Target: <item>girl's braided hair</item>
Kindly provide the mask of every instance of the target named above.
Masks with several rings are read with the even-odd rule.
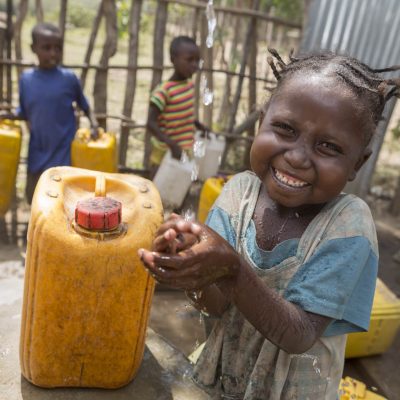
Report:
[[[293,57],[293,49],[289,55],[289,62],[285,63],[279,54],[275,49],[269,48],[268,50],[271,55],[267,59],[278,82],[277,89],[284,79],[289,76],[298,71],[309,71],[320,72],[325,71],[330,72],[350,88],[355,95],[363,102],[365,110],[370,114],[375,128],[381,119],[386,102],[393,97],[400,97],[400,79],[384,79],[377,74],[400,69],[400,65],[393,66],[381,69],[373,69],[356,59],[349,56],[340,55],[329,52],[307,55],[303,57]]]

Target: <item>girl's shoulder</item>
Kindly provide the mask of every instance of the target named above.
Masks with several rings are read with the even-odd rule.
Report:
[[[325,232],[325,238],[330,239],[346,238],[351,237],[364,236],[369,240],[373,248],[377,251],[377,240],[375,224],[369,207],[365,201],[358,197],[352,194],[341,194],[340,196],[325,207],[322,213],[330,214],[328,228]]]
[[[258,195],[261,183],[258,177],[251,171],[245,171],[235,175],[231,178],[228,181],[224,186],[218,198],[215,203],[215,205],[231,215],[237,213],[242,209],[242,205],[250,202],[254,202]]]

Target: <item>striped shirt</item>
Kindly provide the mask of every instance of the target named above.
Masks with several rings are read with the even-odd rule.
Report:
[[[190,80],[185,80],[181,81],[165,81],[158,85],[153,91],[150,98],[150,102],[158,107],[161,113],[158,122],[161,130],[177,143],[183,149],[190,149],[193,145],[195,127],[194,123],[195,119],[194,110],[194,83]],[[166,145],[160,143],[162,148]]]

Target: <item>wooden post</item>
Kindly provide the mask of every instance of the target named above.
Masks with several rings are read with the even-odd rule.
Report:
[[[222,129],[227,131],[228,123],[229,112],[231,108],[231,94],[232,78],[228,73],[225,78],[225,83],[223,92],[222,97],[221,106],[219,111],[218,122]],[[235,72],[236,68],[236,61],[238,52],[238,48],[239,38],[241,35],[242,27],[241,22],[241,18],[237,16],[232,16],[235,22],[231,22],[234,27],[234,34],[231,48],[228,61],[226,67],[230,71]]]
[[[228,132],[232,132],[235,125],[235,121],[238,107],[242,88],[244,78],[243,76],[245,72],[247,62],[251,47],[251,41],[253,37],[255,28],[255,24],[256,18],[252,17],[250,22],[246,36],[243,50],[243,54],[237,88],[234,98],[231,112],[230,119],[228,126]],[[253,10],[258,10],[260,4],[260,0],[253,0]]]
[[[66,20],[67,10],[67,6],[68,0],[61,0],[60,8],[59,21],[59,26],[61,33],[62,39],[64,42],[65,30]]]
[[[27,13],[28,5],[28,0],[20,0],[14,25],[14,36],[15,52],[15,56],[17,61],[21,61],[23,58],[22,54],[21,37],[22,25]],[[18,80],[22,72],[22,67],[17,65],[17,70]]]
[[[3,58],[7,58],[5,57],[6,45],[6,24],[1,21],[0,22],[0,57]],[[5,95],[4,75],[5,67],[4,69],[3,64],[0,64],[0,103],[3,103],[5,100],[4,93]]]
[[[242,88],[246,66],[248,58],[251,48],[251,41],[253,38],[255,29],[256,21],[256,17],[251,17],[251,20],[247,32],[244,44],[242,61],[241,63],[240,74],[232,106],[228,127],[228,132],[231,133],[234,128],[236,120],[236,116],[239,104]],[[221,163],[222,167],[225,163],[226,157],[229,150],[230,144],[228,140],[222,158]],[[260,0],[253,0],[252,10],[258,10],[260,5]]]
[[[258,39],[257,24],[257,19],[254,22],[255,25],[253,33],[253,37],[251,47],[249,67],[249,76],[250,74],[249,83],[249,98],[248,109],[249,114],[253,112],[257,105],[257,87],[255,78],[257,75],[257,56],[258,48],[257,43]],[[246,143],[246,148],[244,160],[244,164],[246,168],[250,168],[250,150],[251,144]],[[255,133],[255,124],[248,129],[248,135],[254,137]]]
[[[5,244],[9,244],[9,236],[8,234],[6,221],[4,216],[0,216],[0,243]]]
[[[199,8],[195,8],[193,14],[192,34],[192,37],[195,42],[197,39],[198,22],[199,18],[200,12]]]
[[[158,1],[157,4],[154,33],[153,42],[153,65],[155,68],[153,71],[151,86],[151,91],[155,88],[157,84],[161,82],[162,76],[162,70],[164,62],[164,42],[168,12],[168,3],[165,1]],[[145,169],[149,169],[149,163],[151,148],[151,133],[147,128],[145,136],[145,147],[143,164]]]
[[[12,59],[12,39],[13,33],[12,20],[13,0],[7,0],[7,18],[6,41],[6,55],[7,59]],[[10,106],[12,102],[12,65],[7,65],[6,70],[6,84],[7,90],[6,101]]]
[[[35,0],[36,8],[35,6],[37,22],[40,23],[42,23],[44,20],[44,14],[43,10],[42,1],[40,0]]]
[[[87,50],[85,55],[84,64],[89,65],[95,42],[98,32],[103,14],[103,6],[104,0],[102,0],[100,4],[95,18],[93,24],[91,33]],[[80,80],[82,88],[83,90],[85,86],[88,68],[84,67],[82,70]]]
[[[117,26],[117,19],[116,4],[114,0],[104,0],[103,5],[104,6],[103,10],[106,22],[106,37],[101,58],[99,63],[101,68],[96,71],[93,94],[94,102],[94,109],[97,114],[107,114],[107,93],[108,63],[110,58],[115,54],[117,47],[117,39],[118,35]],[[99,124],[103,129],[107,129],[105,116],[98,119]]]
[[[398,177],[397,186],[395,192],[394,198],[392,199],[390,211],[395,216],[399,216],[400,214],[400,176]]]
[[[130,12],[129,33],[129,51],[128,66],[132,68],[127,70],[127,77],[125,89],[125,94],[123,110],[122,112],[125,117],[131,118],[132,111],[134,100],[136,84],[136,80],[137,70],[133,68],[137,67],[139,33],[141,12],[143,0],[132,0]],[[128,141],[130,129],[122,124],[121,131],[119,155],[119,161],[120,165],[125,166],[128,147]]]

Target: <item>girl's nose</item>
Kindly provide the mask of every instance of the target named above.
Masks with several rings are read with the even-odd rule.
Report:
[[[305,169],[311,167],[311,161],[309,151],[304,144],[300,146],[297,146],[291,149],[288,149],[284,154],[284,159],[291,167],[299,169]]]

